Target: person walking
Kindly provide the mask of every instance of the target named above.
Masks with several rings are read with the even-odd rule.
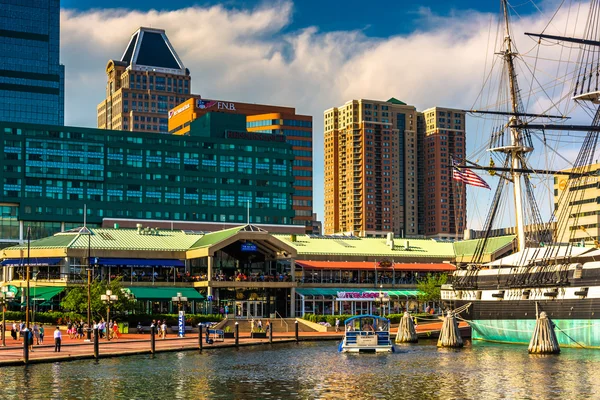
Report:
[[[61,345],[62,335],[59,326],[56,326],[56,328],[54,332],[54,337],[55,347],[54,352],[60,352],[61,350]]]
[[[270,320],[267,320],[265,326],[265,333],[268,335],[271,328]]]
[[[39,327],[37,324],[38,323],[34,323],[33,328],[33,335],[36,341],[36,345],[38,345],[40,344]]]
[[[340,322],[339,318],[336,318],[335,323],[335,332],[339,332]]]
[[[43,344],[44,334],[45,330],[43,324],[40,324],[39,331],[39,344]]]
[[[161,327],[161,335],[162,339],[165,339],[166,337],[167,327],[166,323],[166,319],[164,319],[162,324]]]

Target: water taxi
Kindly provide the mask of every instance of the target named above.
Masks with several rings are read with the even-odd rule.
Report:
[[[372,353],[387,352],[395,352],[390,333],[390,323],[388,319],[373,315],[359,315],[345,320],[345,334],[343,339],[338,348],[339,352],[355,352],[359,353],[364,352]]]

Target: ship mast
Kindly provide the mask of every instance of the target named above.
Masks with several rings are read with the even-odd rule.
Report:
[[[522,112],[520,99],[517,84],[514,60],[516,53],[512,50],[507,0],[502,0],[505,25],[504,50],[502,55],[507,66],[509,90],[512,113],[509,121],[510,135],[510,145],[495,148],[490,150],[507,153],[510,157],[511,173],[513,183],[517,241],[518,251],[525,250],[525,231],[523,201],[522,170],[526,168],[524,161],[524,154],[533,150],[532,148],[524,145],[522,130],[518,127],[523,124],[519,116]]]

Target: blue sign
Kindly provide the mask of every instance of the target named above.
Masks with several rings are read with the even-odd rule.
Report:
[[[257,251],[257,247],[255,244],[251,243],[242,243],[241,246],[241,251],[246,252],[252,252]]]
[[[178,333],[180,337],[184,337],[185,335],[185,318],[184,311],[179,311],[178,326]]]
[[[207,298],[208,301],[211,302],[213,301],[213,297],[212,295],[208,295]]]

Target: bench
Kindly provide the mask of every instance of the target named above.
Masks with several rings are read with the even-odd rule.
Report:
[[[223,342],[224,340],[224,331],[220,329],[209,329],[208,332],[208,338],[209,338],[216,342],[216,341],[220,341]]]

